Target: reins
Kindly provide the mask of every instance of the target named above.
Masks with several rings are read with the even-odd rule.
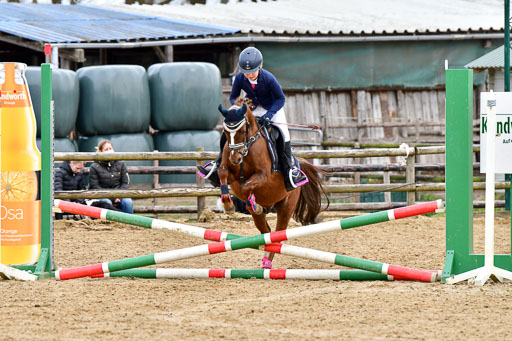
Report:
[[[243,118],[245,119],[240,122],[241,123],[245,120],[245,137],[244,142],[239,143],[235,144],[230,144],[228,141],[228,148],[232,151],[236,152],[242,155],[242,160],[240,164],[240,182],[242,183],[244,180],[243,168],[244,162],[244,157],[248,155],[249,150],[252,145],[261,135],[261,131],[264,126],[265,125],[261,125],[256,133],[249,138],[249,130],[250,124],[246,117]],[[224,124],[224,128],[230,133],[238,131],[242,126],[241,124],[237,127],[232,130]],[[243,147],[245,148],[241,151],[238,150]]]

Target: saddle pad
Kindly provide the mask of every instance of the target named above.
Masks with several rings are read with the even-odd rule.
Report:
[[[280,130],[275,126],[270,126],[270,130],[268,126],[264,126],[262,130],[263,137],[264,137],[267,143],[267,147],[272,161],[272,165],[271,170],[273,172],[277,171],[283,174],[279,161],[280,154],[276,150],[284,150],[284,145],[283,138]],[[292,154],[293,159],[296,168],[300,169],[299,163],[296,157]],[[279,148],[276,147],[279,146]]]
[[[263,126],[262,131],[263,137],[264,137],[267,144],[267,148],[272,162],[271,171],[272,172],[280,171],[279,167],[279,163],[278,156],[276,148],[276,141],[278,136],[274,136],[277,134],[270,134],[267,128],[267,126]],[[274,129],[277,130],[279,129]]]

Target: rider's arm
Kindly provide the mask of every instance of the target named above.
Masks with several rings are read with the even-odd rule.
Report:
[[[230,96],[230,103],[233,104],[235,103],[236,99],[240,96],[242,88],[242,84],[243,78],[242,80],[243,75],[240,73],[238,73],[235,77],[234,82],[233,80],[232,88]]]
[[[285,101],[285,96],[281,88],[281,87],[276,79],[273,75],[269,73],[269,76],[267,82],[267,86],[274,99],[272,106],[267,111],[273,115],[282,108],[284,107]]]

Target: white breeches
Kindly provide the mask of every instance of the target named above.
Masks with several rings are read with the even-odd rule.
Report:
[[[280,130],[283,136],[284,140],[284,142],[289,142],[290,140],[290,134],[288,129],[287,122],[284,110],[284,108],[281,108],[272,118],[271,120],[276,127]],[[264,115],[267,111],[266,109],[259,105],[252,112],[254,116],[258,118]]]

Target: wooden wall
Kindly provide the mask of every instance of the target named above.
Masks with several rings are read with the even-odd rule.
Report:
[[[320,143],[322,138],[327,141],[366,143],[390,143],[399,144],[406,143],[412,146],[417,144],[444,145],[445,141],[445,90],[407,90],[371,91],[357,90],[359,91],[331,91],[285,92],[286,98],[285,110],[289,123],[311,126],[318,125],[323,133],[323,137],[311,131],[301,131],[291,130],[292,141],[296,143]],[[444,163],[444,155],[426,155],[417,157],[416,162],[421,163]],[[379,163],[396,162],[396,158],[374,158],[361,160],[362,163]],[[224,105],[228,107],[230,87],[227,79],[224,88]],[[344,164],[358,162],[351,159],[330,160],[330,164]],[[309,149],[313,147],[295,145],[295,149]],[[333,149],[343,147],[328,147]],[[475,90],[475,99],[478,94]],[[323,148],[319,146],[312,148]]]

